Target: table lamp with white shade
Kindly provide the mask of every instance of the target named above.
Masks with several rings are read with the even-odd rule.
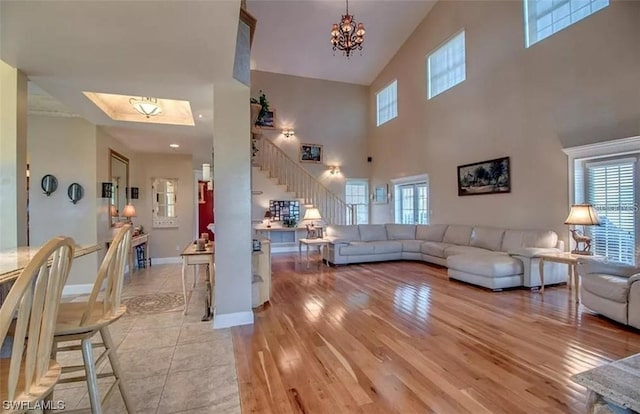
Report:
[[[571,208],[569,215],[564,223],[571,225],[582,225],[583,227],[589,225],[599,225],[600,221],[597,213],[592,204],[573,204]],[[591,238],[579,230],[574,228],[570,231],[577,247],[570,252],[573,254],[592,255],[591,248]],[[584,243],[584,247],[580,248],[580,243]]]
[[[318,221],[322,220],[321,214],[317,208],[314,207],[310,207],[306,209],[303,221],[307,222],[306,226],[307,230],[307,238],[313,239],[314,238],[322,238],[322,227],[318,227],[318,225],[313,221]]]
[[[131,218],[136,216],[136,214],[135,207],[131,204],[127,204],[124,208],[122,214],[122,215],[128,219],[129,223],[133,224]]]

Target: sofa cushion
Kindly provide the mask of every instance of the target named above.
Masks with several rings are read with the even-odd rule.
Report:
[[[440,224],[435,224],[431,225],[416,225],[416,234],[415,238],[421,240],[432,241],[437,242],[441,242],[447,229],[448,225]]]
[[[621,303],[627,303],[629,288],[627,278],[604,274],[592,273],[581,277],[582,288],[597,296]]]
[[[512,251],[521,248],[531,247],[546,248],[551,248],[556,247],[558,240],[558,236],[554,231],[538,230],[506,230],[503,238],[501,251]]]
[[[372,242],[368,243],[374,246],[374,254],[400,253],[402,250],[402,243],[397,241],[376,241]]]
[[[474,227],[471,236],[469,245],[471,246],[478,247],[495,251],[500,251],[505,230],[504,229],[485,227]]]
[[[443,242],[445,243],[468,246],[469,244],[472,230],[472,226],[460,225],[449,225],[447,228],[443,238]]]
[[[397,240],[402,244],[402,248],[403,252],[406,252],[421,253],[421,246],[424,242],[421,240]]]
[[[445,249],[453,245],[445,243],[437,242],[427,241],[422,243],[421,248],[421,253],[437,257],[444,258]]]
[[[357,255],[367,255],[374,254],[374,245],[369,242],[352,242],[345,246],[340,246],[340,254],[344,256]]]
[[[360,234],[360,241],[374,241],[387,240],[387,235],[385,225],[374,225],[368,224],[370,225],[358,225],[359,230]]]
[[[326,235],[334,238],[334,243],[344,242],[359,241],[360,237],[358,226],[354,225],[328,225],[326,231]]]
[[[416,225],[406,224],[385,224],[386,231],[388,240],[408,240],[415,239],[416,229]]]
[[[508,255],[499,253],[486,252],[488,253],[477,253],[453,255],[447,258],[447,267],[454,270],[489,277],[505,277],[523,274],[524,270],[523,262]]]
[[[468,246],[464,246],[452,245],[446,248],[444,252],[444,257],[447,258],[447,257],[459,254],[464,254],[471,253],[476,254],[489,253],[492,251],[476,247]]]

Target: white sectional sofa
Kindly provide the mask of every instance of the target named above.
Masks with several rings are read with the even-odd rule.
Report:
[[[326,230],[326,237],[330,242],[323,258],[336,265],[393,260],[420,260],[448,267],[448,274],[450,278],[459,280],[495,290],[521,286],[532,287],[540,285],[538,253],[547,252],[559,252],[564,250],[564,245],[555,232],[542,230],[518,230],[476,226],[439,224],[425,225],[383,224],[379,225],[329,225]],[[555,284],[567,281],[567,266],[559,263],[545,262],[545,284]]]

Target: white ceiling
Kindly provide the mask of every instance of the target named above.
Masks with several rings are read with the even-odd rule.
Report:
[[[349,58],[344,57],[340,51],[333,52],[330,43],[330,30],[333,23],[339,23],[341,15],[345,14],[345,0],[248,0],[247,9],[258,20],[252,52],[252,69],[322,79],[367,85],[371,84],[376,77],[424,18],[435,2],[434,0],[350,0],[349,11],[354,17],[356,22],[363,22],[366,31],[362,54],[356,52]]]
[[[101,1],[93,0],[71,1],[52,0],[44,1],[0,0],[0,59],[22,70],[37,87],[30,86],[30,106],[33,113],[54,113],[65,116],[76,114],[105,129],[133,150],[143,152],[176,152],[194,155],[194,166],[206,162],[212,143],[213,83],[231,82],[239,0],[177,0]],[[350,0],[350,11],[367,29],[362,57],[358,52],[348,60],[337,51],[334,57],[329,41],[329,29],[345,11],[345,2],[333,0],[248,0],[248,10],[258,21],[252,52],[252,67],[259,70],[369,85],[432,7],[434,1],[368,0]],[[113,121],[83,95],[81,91],[88,91],[185,100],[190,101],[197,126],[173,126]],[[177,151],[168,147],[171,142],[182,146]]]

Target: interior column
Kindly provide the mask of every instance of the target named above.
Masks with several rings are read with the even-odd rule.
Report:
[[[251,190],[250,186],[251,172],[250,123],[250,92],[248,87],[236,81],[214,85],[213,148],[215,231],[215,265],[216,269],[215,284],[215,306],[214,329],[253,323],[253,314],[251,304],[252,250],[251,221]]]
[[[27,78],[24,73],[0,60],[0,249],[12,248],[27,245],[27,204],[26,165],[27,127]]]

